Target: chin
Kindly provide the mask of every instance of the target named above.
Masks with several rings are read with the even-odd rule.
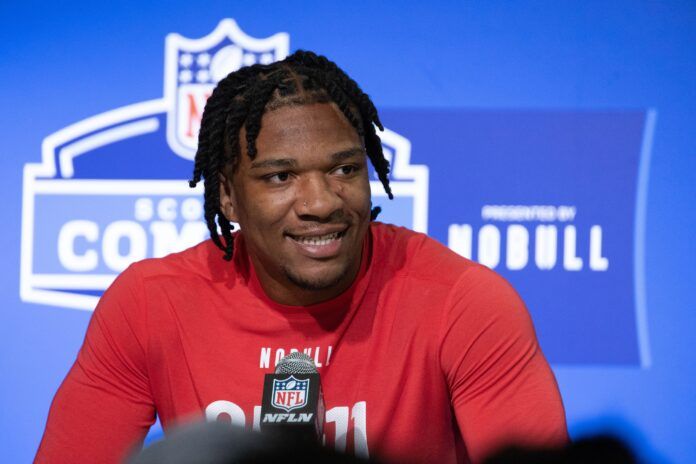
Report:
[[[340,270],[327,271],[319,270],[312,272],[299,273],[292,269],[284,269],[285,275],[292,283],[305,290],[314,290],[312,291],[326,290],[336,286],[344,280],[349,269],[346,267]]]

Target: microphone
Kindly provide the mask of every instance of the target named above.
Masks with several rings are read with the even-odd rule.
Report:
[[[218,422],[191,424],[167,434],[166,438],[157,442],[130,458],[127,464],[188,464],[194,462],[204,462],[212,464],[247,463],[261,464],[282,462],[310,464],[321,463],[352,464],[367,464],[377,462],[365,460],[326,448],[322,444],[325,410],[319,374],[312,358],[303,353],[293,352],[279,361],[274,374],[265,374],[260,423],[262,434],[245,430],[240,427]]]
[[[304,353],[294,352],[282,358],[276,366],[275,373],[265,375],[261,409],[260,428],[263,433],[290,435],[297,440],[317,442],[322,440],[325,411],[320,379],[317,369],[311,357]]]

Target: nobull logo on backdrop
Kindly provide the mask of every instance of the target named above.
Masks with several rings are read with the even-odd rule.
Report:
[[[508,270],[520,271],[531,265],[542,270],[552,270],[558,266],[567,271],[580,271],[586,268],[592,271],[607,271],[609,267],[609,259],[603,255],[603,238],[602,225],[595,224],[579,231],[574,222],[578,207],[566,205],[557,206],[549,205],[484,205],[481,209],[481,220],[485,223],[475,232],[471,224],[451,224],[448,230],[448,243],[451,248],[467,258],[473,258],[474,231],[476,236],[476,257],[478,262],[494,269],[501,266]],[[578,242],[587,244],[587,249],[578,250]],[[587,235],[578,240],[578,233]]]
[[[650,149],[655,118],[654,111],[525,111],[448,109],[444,110],[390,110],[381,117],[410,140],[419,156],[427,156],[431,179],[429,233],[458,253],[488,266],[508,279],[521,295],[531,313],[542,348],[551,362],[568,365],[650,365],[643,266],[646,191]]]
[[[92,310],[103,292],[120,272],[133,262],[148,257],[159,257],[191,246],[207,238],[208,234],[203,218],[202,187],[190,190],[187,180],[191,174],[203,107],[215,84],[228,73],[246,65],[271,62],[288,56],[289,34],[279,33],[264,39],[257,39],[244,34],[233,20],[225,19],[210,34],[200,39],[192,39],[171,33],[166,40],[164,97],[126,106],[83,120],[46,137],[41,148],[41,162],[28,164],[24,168],[20,281],[20,295],[23,301],[65,307]],[[383,135],[384,146],[394,165],[392,180],[395,187],[395,209],[385,208],[383,218],[425,232],[427,228],[427,167],[410,165],[410,142],[397,133],[387,130]],[[375,180],[371,182],[374,203],[379,204],[384,199],[381,184]]]

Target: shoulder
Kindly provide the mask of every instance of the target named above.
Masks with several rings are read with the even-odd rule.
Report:
[[[451,286],[458,280],[461,275],[483,266],[457,254],[436,240],[422,233],[417,232],[398,226],[375,222],[371,228],[375,261],[381,266],[390,269],[396,274],[414,279],[424,280]]]
[[[417,288],[418,292],[427,294],[433,303],[444,311],[444,320],[451,320],[465,314],[469,318],[481,321],[499,317],[527,320],[529,315],[520,297],[509,282],[490,268],[461,256],[427,235],[389,224],[373,223],[371,230],[374,243],[375,262],[380,269],[385,271],[389,278],[407,282],[406,288]]]
[[[190,248],[158,258],[150,258],[139,261],[131,265],[123,274],[133,274],[144,280],[175,277],[180,278],[191,277],[195,278],[212,279],[222,272],[229,271],[234,267],[222,259],[222,253],[210,239],[208,239]]]
[[[176,282],[183,278],[190,276],[210,274],[210,269],[205,264],[215,247],[211,240],[207,240],[188,249],[159,258],[149,258],[133,263],[120,273],[101,297],[97,309],[103,312],[105,307],[109,307],[117,303],[121,306],[133,306],[135,302],[144,301],[144,291],[152,280],[172,281]]]
[[[210,239],[188,249],[159,258],[150,258],[133,263],[118,275],[101,297],[94,314],[106,320],[124,319],[133,321],[133,325],[139,325],[155,314],[160,314],[163,307],[173,302],[193,301],[192,295],[197,295],[222,282],[229,282],[230,275],[235,273],[236,267],[222,258],[222,253]]]

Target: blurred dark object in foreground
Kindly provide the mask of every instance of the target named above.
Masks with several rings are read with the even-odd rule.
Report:
[[[227,464],[276,463],[293,464],[336,463],[355,464],[372,462],[362,460],[355,457],[341,454],[306,440],[298,440],[291,436],[273,435],[247,431],[242,428],[219,422],[198,423],[187,426],[168,434],[166,438],[153,444],[127,460],[127,464]]]
[[[214,422],[192,424],[172,432],[163,440],[155,443],[129,459],[127,464],[247,464],[256,463],[261,464],[282,462],[286,464],[342,463],[346,464],[375,463],[335,452],[316,443],[285,435],[275,435],[252,432],[225,423]],[[512,447],[504,448],[485,460],[483,464],[605,464],[633,464],[638,462],[633,452],[618,438],[608,435],[601,435],[576,441],[562,448],[534,448]]]
[[[563,448],[550,449],[542,448],[533,448],[511,447],[502,449],[484,461],[484,464],[577,464],[583,463],[612,464],[633,464],[638,462],[632,451],[622,441],[615,437],[607,435],[603,435],[576,441]]]

